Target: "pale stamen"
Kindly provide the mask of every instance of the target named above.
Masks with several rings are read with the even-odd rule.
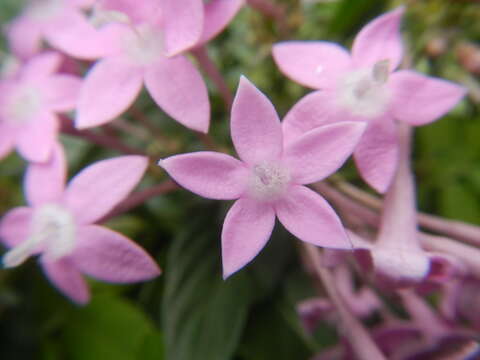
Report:
[[[21,264],[37,252],[41,252],[44,257],[50,261],[55,261],[69,254],[73,251],[75,244],[75,225],[73,217],[70,212],[58,205],[52,204],[47,204],[36,210],[33,216],[30,231],[30,235],[25,241],[13,248],[4,255],[3,260],[3,265],[8,268],[17,266]]]
[[[283,195],[290,181],[290,175],[287,169],[278,164],[270,163],[265,162],[265,163],[258,164],[252,167],[249,190],[251,196],[259,200],[273,200],[278,198]]]

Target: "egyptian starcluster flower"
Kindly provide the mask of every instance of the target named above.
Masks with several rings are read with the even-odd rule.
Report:
[[[7,268],[18,266],[31,256],[38,255],[40,259],[40,264],[49,280],[63,293],[77,303],[83,304],[89,301],[89,290],[82,276],[84,274],[109,282],[126,283],[147,280],[159,275],[160,271],[157,265],[145,251],[123,235],[104,227],[94,224],[103,217],[130,192],[141,179],[149,161],[143,156],[126,156],[100,161],[87,167],[76,176],[65,186],[66,164],[62,148],[57,146],[49,161],[41,164],[34,163],[28,167],[25,177],[25,193],[29,207],[17,207],[8,212],[0,223],[0,237],[3,243],[11,249],[3,256],[3,266]]]
[[[42,42],[45,41],[50,45],[60,50],[66,50],[70,49],[70,40],[83,32],[84,37],[92,33],[91,29],[82,11],[89,9],[95,0],[31,0],[19,16],[12,21],[7,27],[7,36],[11,50],[19,58],[26,59],[38,53],[42,48]]]
[[[158,163],[182,186],[199,195],[207,198],[228,200],[237,199],[227,214],[222,231],[222,254],[224,278],[228,277],[251,261],[265,245],[269,239],[277,216],[281,223],[293,234],[301,240],[320,246],[347,249],[351,247],[340,220],[330,206],[321,196],[304,186],[323,179],[338,169],[351,153],[366,126],[359,122],[345,122],[314,129],[285,147],[283,140],[284,136],[278,116],[271,102],[253,85],[242,76],[232,107],[231,116],[231,134],[234,146],[241,160],[236,159],[228,155],[214,152],[200,152],[177,155],[162,160]]]
[[[103,24],[101,31],[106,42],[107,53],[88,73],[81,91],[76,121],[77,128],[85,128],[100,125],[112,120],[123,112],[134,102],[144,83],[149,93],[157,104],[170,116],[184,125],[196,131],[208,132],[210,112],[207,88],[199,72],[182,53],[209,40],[223,28],[240,7],[241,1],[213,1],[205,6],[201,0],[177,1],[131,1],[105,0],[96,7],[96,16]]]
[[[75,108],[81,83],[81,79],[73,75],[57,72],[62,63],[62,55],[52,52],[46,52],[33,57],[12,75],[0,80],[0,158],[6,156],[15,146],[23,157],[29,161],[42,162],[48,160],[55,145],[58,131],[58,122],[57,113],[70,111]]]
[[[465,93],[464,88],[449,81],[425,76],[411,70],[396,70],[402,60],[403,50],[399,28],[404,9],[398,8],[375,19],[365,26],[354,39],[351,54],[338,44],[322,41],[295,41],[279,43],[273,47],[273,56],[281,71],[290,78],[306,86],[321,90],[308,95],[299,102],[286,117],[283,124],[288,135],[287,142],[320,125],[340,121],[366,121],[369,125],[354,153],[354,158],[361,175],[373,188],[382,193],[386,191],[393,177],[398,161],[398,140],[395,121],[403,121],[415,126],[427,124],[439,118],[456,105]]]

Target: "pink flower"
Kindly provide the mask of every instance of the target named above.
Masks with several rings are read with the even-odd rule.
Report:
[[[46,40],[50,45],[59,50],[65,51],[71,55],[75,55],[75,51],[70,54],[72,36],[74,39],[78,34],[82,34],[83,38],[93,39],[92,38],[94,28],[89,25],[86,17],[82,14],[82,10],[89,8],[95,0],[31,0],[21,14],[11,23],[7,27],[7,36],[12,52],[17,56],[23,59],[28,58],[40,51],[42,44],[42,40]]]
[[[283,125],[289,135],[288,142],[317,126],[333,122],[359,120],[369,122],[368,128],[353,155],[362,177],[379,192],[385,192],[392,179],[397,165],[398,147],[395,120],[403,121],[415,126],[427,124],[437,119],[454,107],[465,94],[465,89],[451,82],[422,75],[410,70],[394,71],[401,62],[403,51],[399,28],[404,8],[399,8],[373,20],[360,31],[354,40],[351,55],[342,47],[333,43],[321,41],[293,41],[276,44],[273,49],[273,56],[281,71],[295,81],[312,88],[322,90],[308,95],[297,104],[286,117]]]
[[[81,91],[76,123],[77,128],[86,128],[100,125],[110,121],[125,111],[134,101],[144,84],[156,103],[170,116],[189,128],[202,132],[207,132],[209,126],[210,108],[207,89],[199,72],[186,57],[179,54],[208,40],[223,28],[240,7],[242,1],[234,0],[213,1],[206,5],[200,0],[177,1],[167,0],[160,2],[150,0],[139,3],[135,1],[105,0],[96,9],[98,19],[104,18],[103,35],[111,49],[110,53],[97,63],[88,73]]]
[[[328,203],[319,195],[302,185],[322,180],[340,167],[350,154],[364,130],[364,124],[359,122],[346,122],[322,127],[307,133],[287,146],[283,145],[283,133],[278,116],[271,102],[253,85],[242,76],[232,108],[231,121],[232,140],[241,161],[225,154],[213,152],[200,152],[178,155],[163,159],[159,163],[180,185],[201,196],[208,198],[229,200],[238,199],[228,212],[222,229],[222,254],[224,279],[239,270],[254,258],[265,245],[270,237],[277,216],[282,224],[299,239],[321,246],[335,248],[352,248],[339,219]]]
[[[62,58],[58,53],[48,52],[34,57],[19,69],[17,73],[0,81],[0,158],[5,156],[16,146],[21,155],[27,160],[37,162],[47,161],[54,147],[58,131],[58,121],[56,113],[69,111],[75,108],[77,97],[81,82],[80,78],[72,75],[56,73],[61,63]]]
[[[30,207],[17,207],[6,214],[0,223],[0,238],[10,249],[3,257],[3,263],[6,268],[17,266],[33,255],[39,255],[42,268],[54,286],[75,302],[83,304],[89,301],[89,290],[81,274],[85,274],[104,281],[121,283],[147,280],[160,274],[159,268],[144,250],[123,235],[101,226],[93,224],[104,216],[129,193],[140,180],[148,164],[147,158],[139,156],[125,156],[101,161],[89,166],[72,179],[65,189],[66,164],[62,148],[58,145],[49,162],[41,164],[30,164],[25,179],[25,194]]]

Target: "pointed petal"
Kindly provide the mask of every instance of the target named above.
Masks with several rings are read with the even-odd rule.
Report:
[[[78,236],[75,250],[71,257],[74,264],[82,273],[104,281],[119,283],[127,283],[148,280],[161,274],[160,270],[155,262],[142,248],[132,241],[121,234],[104,227],[95,225],[81,226],[77,231]]]
[[[42,266],[46,276],[57,289],[77,304],[83,305],[89,302],[90,298],[89,290],[87,285],[81,274],[68,259],[63,259],[53,262],[42,261]]]
[[[32,120],[18,132],[17,144],[18,150],[22,156],[29,161],[34,162],[44,162],[48,160],[55,146],[58,132],[58,120],[52,113],[44,112],[38,115],[38,117]]]
[[[25,194],[28,202],[30,205],[35,206],[50,202],[59,202],[62,198],[65,186],[67,169],[67,165],[63,148],[58,142],[54,147],[54,148],[48,161],[43,163],[30,163],[26,171],[24,181]]]
[[[138,183],[141,179],[148,165],[148,159],[142,156],[130,155],[103,160],[93,164],[84,169],[73,178],[68,184],[64,199],[66,206],[73,212],[78,223],[83,224],[88,224],[93,223],[105,215],[116,205],[126,197]]]
[[[233,143],[240,158],[247,163],[252,164],[259,162],[270,160],[277,160],[281,156],[283,148],[282,139],[282,131],[280,121],[273,105],[268,98],[251,83],[246,77],[242,76],[233,103],[231,113],[231,134]]]
[[[280,221],[290,233],[302,240],[318,246],[343,249],[352,249],[352,245],[348,239],[342,224],[336,213],[326,201],[318,194],[304,186],[296,185],[292,185],[285,197],[279,201],[275,206],[276,213]]]
[[[0,222],[0,239],[8,248],[14,247],[26,240],[29,234],[30,225],[33,213],[33,209],[28,207],[18,207],[11,210],[5,214],[2,218]]]
[[[116,58],[109,58],[97,62],[88,73],[80,90],[76,119],[76,128],[81,129],[101,125],[110,121],[124,112],[134,101],[141,89],[143,81],[143,74],[141,69],[130,65],[124,60]]]
[[[426,124],[438,119],[449,111],[462,99],[466,92],[466,89],[452,82],[437,78],[430,77],[408,70],[402,70],[392,74],[389,84],[392,90],[393,100],[392,109],[394,117],[399,120],[407,122],[412,125],[417,126]]]
[[[27,59],[31,57],[40,50],[42,34],[40,26],[37,24],[30,21],[27,16],[22,14],[6,27],[6,34],[11,52],[17,57],[21,59]]]
[[[284,157],[286,164],[290,170],[290,174],[294,183],[301,184],[307,184],[319,181],[338,170],[352,153],[355,147],[363,134],[366,127],[366,123],[358,122],[341,122],[320,127],[306,133],[301,137],[286,147]]]
[[[242,198],[235,202],[228,212],[223,225],[222,234],[222,252],[223,274],[224,280],[250,262],[263,248],[270,238],[275,222],[275,214],[273,209],[270,204],[260,202],[250,199]]]
[[[239,198],[245,191],[249,173],[245,165],[240,161],[228,155],[214,152],[196,152],[186,154],[176,155],[159,161],[159,165],[165,169],[174,180],[187,189],[199,195],[207,198],[229,200]]]
[[[376,18],[363,27],[354,40],[352,48],[352,56],[355,67],[371,67],[376,63],[383,60],[389,60],[391,70],[396,69],[402,60],[403,52],[403,48],[400,30],[401,21],[404,11],[404,7],[400,7]]]
[[[272,49],[272,55],[277,65],[284,74],[291,79],[305,86],[316,89],[331,88],[335,87],[339,77],[351,69],[351,61],[350,56],[346,49],[337,44],[323,41],[288,41],[275,44]]]
[[[56,52],[48,51],[35,56],[29,60],[21,70],[21,75],[22,79],[33,80],[37,80],[44,81],[48,77],[57,71],[61,65],[62,59],[62,55]]]
[[[204,22],[203,0],[185,0],[181,1],[175,0],[164,0],[160,3],[162,11],[164,31],[164,41],[167,54],[170,56],[178,54],[197,43],[202,33]]]
[[[244,0],[213,0],[205,4],[204,23],[203,32],[197,45],[204,44],[212,39],[224,29],[237,13],[244,4]]]
[[[289,111],[282,122],[284,140],[284,144],[288,145],[293,141],[297,139],[305,133],[315,128],[337,122],[342,121],[349,121],[356,120],[359,118],[338,107],[335,103],[335,92],[328,90],[322,90],[309,93],[297,102]]]
[[[75,109],[78,99],[79,92],[82,81],[80,78],[75,76],[61,74],[63,75],[55,75],[46,79],[41,85],[42,91],[42,95],[49,109],[60,112],[70,111]]]
[[[110,55],[118,48],[117,38],[117,34],[103,29],[97,30],[80,11],[72,9],[62,12],[62,16],[58,17],[45,28],[45,36],[51,46],[74,58],[91,60],[96,59]]]
[[[392,180],[398,163],[398,140],[396,126],[390,117],[384,117],[371,122],[368,126],[362,138],[354,151],[354,159],[358,169],[363,179],[378,192],[383,193],[386,191]]]
[[[210,106],[208,96],[208,92],[204,80],[199,72],[185,56],[177,56],[172,58],[165,58],[161,59],[146,69],[145,78],[145,83],[148,90],[155,101],[168,115],[189,128],[204,133],[208,133],[210,114]]]

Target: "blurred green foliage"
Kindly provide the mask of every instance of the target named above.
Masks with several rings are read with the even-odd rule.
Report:
[[[335,342],[336,335],[332,329],[321,327],[312,337],[304,332],[295,313],[295,306],[298,301],[315,295],[314,287],[302,268],[294,239],[278,226],[269,244],[254,262],[227,281],[222,281],[220,259],[220,228],[228,205],[202,199],[185,191],[179,191],[152,199],[134,211],[111,220],[107,225],[124,233],[140,243],[156,258],[165,274],[150,283],[125,286],[102,284],[92,281],[93,302],[83,308],[72,305],[49,285],[33,259],[18,269],[0,272],[0,359],[85,360],[155,360],[257,360],[306,359],[320,349]],[[270,97],[282,116],[308,90],[283,77],[274,64],[270,55],[271,44],[282,40],[301,39],[338,41],[349,47],[355,32],[368,21],[382,12],[402,4],[408,5],[404,33],[413,67],[430,75],[442,77],[478,88],[480,78],[463,67],[456,52],[459,43],[480,41],[480,9],[476,1],[418,0],[401,1],[371,0],[308,1],[290,0],[275,0],[276,4],[285,7],[287,29],[281,29],[276,22],[246,6],[228,29],[208,46],[209,54],[218,65],[230,88],[235,89],[240,75],[245,74]],[[418,184],[419,208],[435,214],[476,223],[480,223],[480,113],[477,99],[468,98],[444,119],[416,130],[415,167]],[[121,136],[130,144],[144,149],[156,159],[174,153],[204,149],[202,142],[192,133],[170,119],[144,94],[136,105],[157,128],[162,137],[151,137],[150,131],[136,131]],[[0,213],[22,203],[21,176],[26,165],[15,154],[0,163]],[[74,138],[62,137],[68,153],[70,176],[91,162],[116,154]],[[211,94],[212,110],[211,135],[224,150],[232,152],[228,128],[229,116],[214,86],[207,80]],[[0,20],[3,24],[17,12],[22,2],[15,0],[3,0],[0,4]],[[154,185],[167,177],[153,164],[142,186]],[[364,186],[350,163],[341,174],[359,186]],[[447,45],[438,55],[428,50],[435,39]],[[137,128],[142,127],[127,115],[125,120]]]

